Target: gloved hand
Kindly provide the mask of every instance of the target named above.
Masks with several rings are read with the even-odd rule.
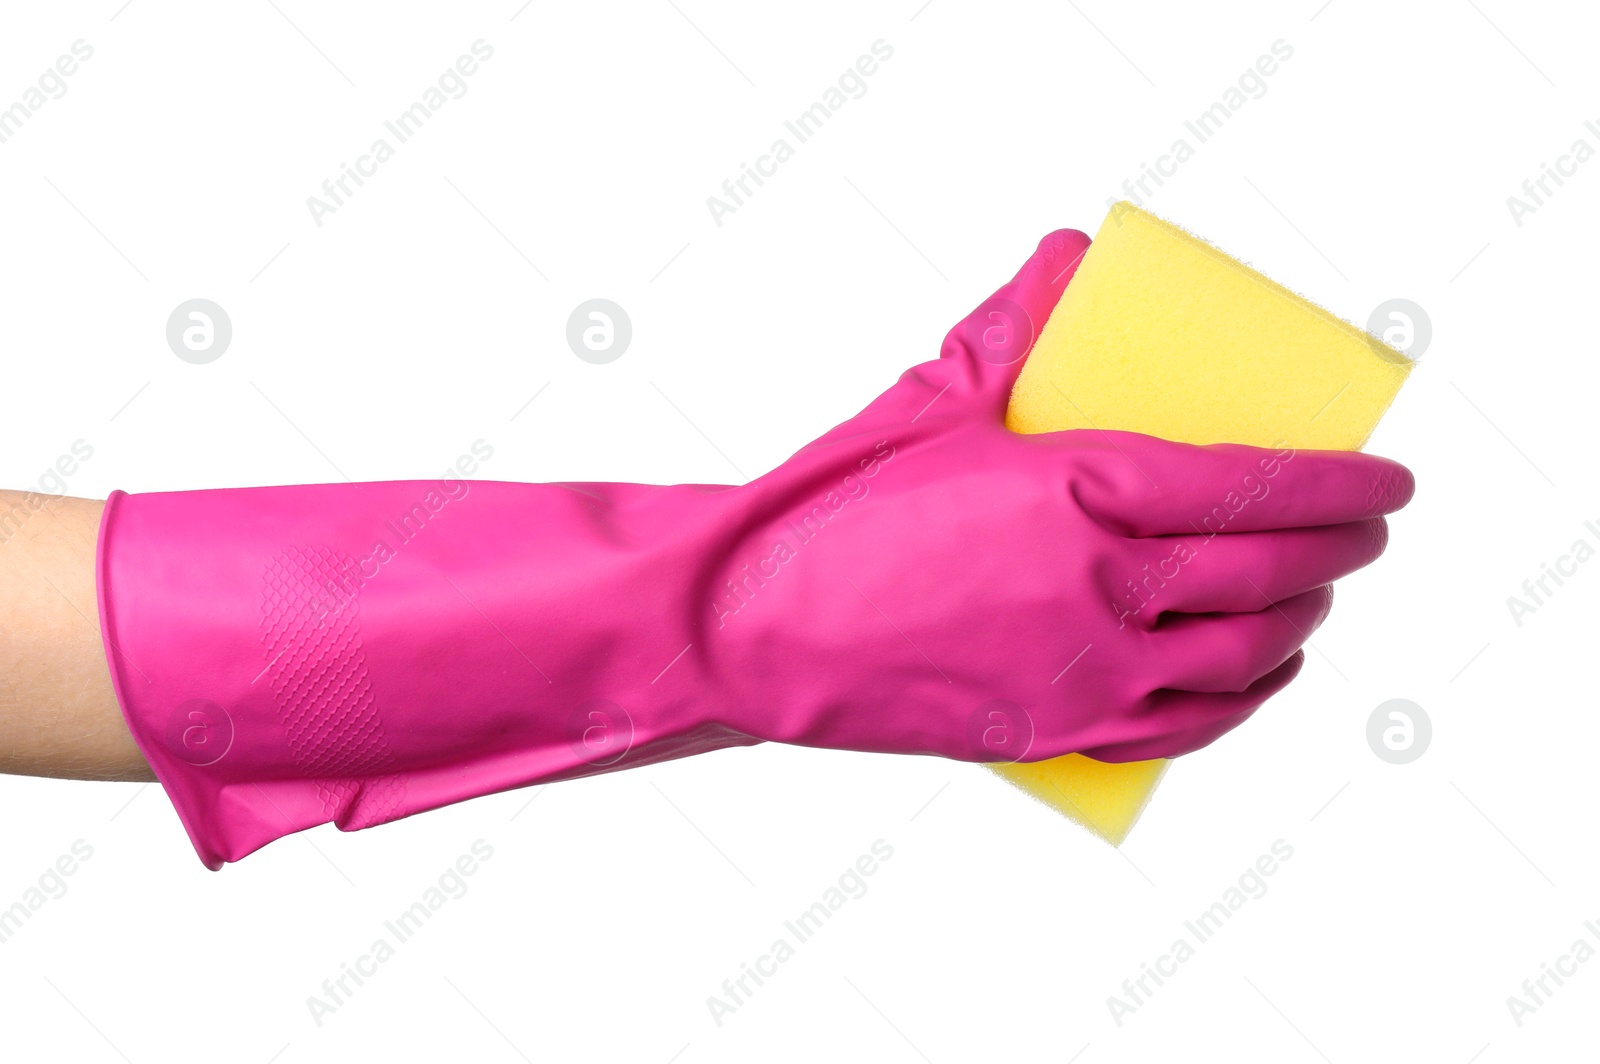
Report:
[[[939,360],[914,367],[864,411],[744,487],[439,481],[323,485],[112,496],[101,523],[100,608],[114,682],[129,725],[208,866],[239,858],[276,837],[323,821],[354,830],[477,795],[766,740],[984,761],[1048,758],[1076,750],[1107,761],[1172,756],[1204,745],[1237,724],[1299,670],[1298,647],[1328,612],[1328,582],[1374,559],[1385,544],[1383,515],[1411,496],[1405,469],[1369,455],[1187,446],[1127,433],[1088,430],[1024,437],[1003,428],[1004,407],[1023,358],[1089,243],[1081,232],[1052,233],[1014,279],[949,334]],[[1022,725],[997,745],[991,725],[997,705]]]

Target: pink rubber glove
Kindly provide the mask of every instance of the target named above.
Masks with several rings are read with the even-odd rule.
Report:
[[[1413,487],[1405,469],[1369,455],[1184,446],[1134,434],[1086,431],[1024,437],[1003,428],[1003,411],[1022,360],[1089,242],[1081,232],[1050,235],[1019,275],[948,335],[940,360],[915,367],[859,415],[745,487],[419,481],[112,495],[100,528],[99,605],[115,686],[133,734],[172,799],[202,859],[213,869],[287,833],[325,822],[356,829],[482,794],[763,741],[996,761],[1084,752],[1109,761],[1177,755],[1212,742],[1289,681],[1303,661],[1297,649],[1328,612],[1328,582],[1374,559],[1386,540],[1381,514],[1404,504]],[[999,741],[990,723],[998,706],[1014,725]]]

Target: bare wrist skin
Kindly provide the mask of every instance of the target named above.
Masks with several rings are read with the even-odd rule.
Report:
[[[113,690],[103,647],[97,606],[95,560],[102,501],[0,489],[0,772],[73,779],[145,781],[155,779],[128,731]]]

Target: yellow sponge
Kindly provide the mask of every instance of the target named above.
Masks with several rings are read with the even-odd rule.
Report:
[[[1295,294],[1194,236],[1124,201],[1113,207],[1040,335],[1013,390],[1006,424],[1015,431],[1031,433],[1083,428],[1128,430],[1194,444],[1225,442],[1310,449],[1360,449],[1413,367],[1407,356]],[[1075,754],[1041,762],[987,766],[1012,783],[1117,846],[1125,839],[1164,773],[1168,761],[1106,764]]]

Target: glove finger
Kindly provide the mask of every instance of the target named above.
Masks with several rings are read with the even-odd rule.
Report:
[[[1112,591],[1114,602],[1146,627],[1153,627],[1164,614],[1248,613],[1328,584],[1375,561],[1388,542],[1388,523],[1380,517],[1338,525],[1227,535],[1158,537],[1139,541],[1135,559],[1144,558],[1141,568],[1127,573],[1123,584]]]
[[[1087,233],[1063,228],[1045,236],[1011,281],[1002,286],[947,334],[939,357],[961,371],[965,392],[982,400],[1002,417],[1020,369],[1091,243]]]
[[[1154,706],[1148,735],[1081,751],[1086,756],[1106,763],[1119,763],[1181,756],[1203,748],[1244,722],[1263,704],[1289,684],[1299,673],[1304,663],[1304,651],[1298,651],[1281,665],[1240,693],[1210,694],[1182,691],[1158,691],[1150,697]]]
[[[920,363],[903,372],[899,380],[854,417],[815,440],[807,449],[829,445],[844,438],[881,432],[883,425],[911,423],[948,413],[973,414],[1001,423],[1018,372],[1091,241],[1085,233],[1063,229],[1047,235],[1011,281],[1001,287],[946,335],[939,359]]]
[[[1160,661],[1158,674],[1161,688],[1206,693],[1235,693],[1245,691],[1259,679],[1278,667],[1306,642],[1326,618],[1333,600],[1332,587],[1326,585],[1250,613],[1174,614],[1166,616],[1152,634]]]
[[[1355,452],[1257,448],[1233,444],[1193,446],[1134,433],[1094,430],[1071,430],[1070,451],[1078,474],[1073,487],[1080,504],[1105,525],[1131,537],[1179,534],[1206,535],[1340,524],[1371,518],[1400,509],[1411,499],[1415,484],[1410,470],[1391,460]],[[1098,462],[1080,461],[1086,447],[1100,451]]]

